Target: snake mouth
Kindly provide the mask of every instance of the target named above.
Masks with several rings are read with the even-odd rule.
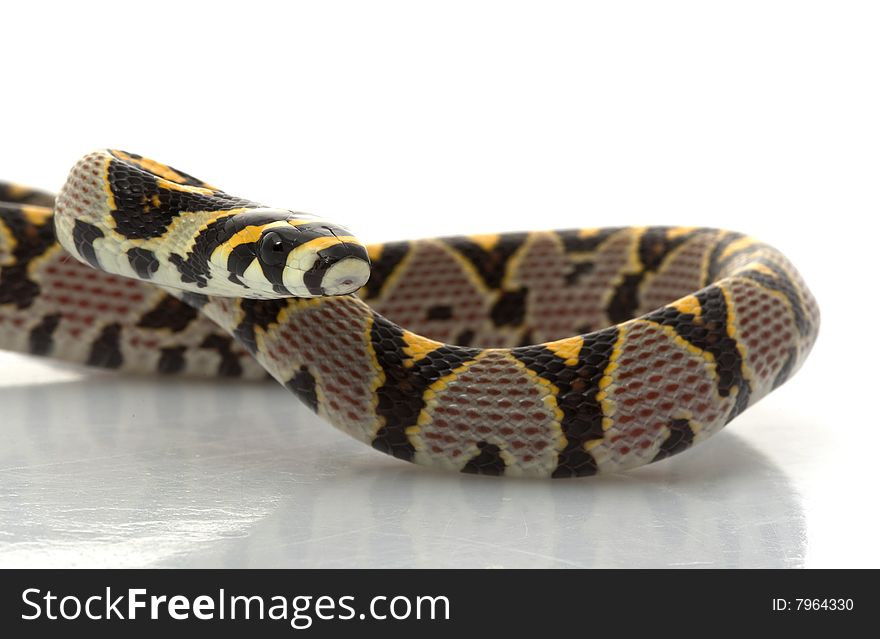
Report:
[[[332,296],[352,293],[365,285],[370,276],[370,261],[365,247],[359,243],[347,242],[341,239],[338,242],[316,252],[314,261],[310,268],[301,273],[301,283],[311,296]]]
[[[321,280],[320,287],[323,295],[343,295],[355,292],[368,282],[370,274],[370,264],[361,259],[354,257],[347,257],[335,263],[326,270]]]

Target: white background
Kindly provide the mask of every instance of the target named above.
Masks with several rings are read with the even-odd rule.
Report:
[[[57,190],[74,161],[94,147],[117,147],[165,161],[238,195],[331,218],[352,227],[364,241],[484,231],[651,223],[714,226],[746,231],[779,246],[801,270],[820,302],[824,323],[812,357],[790,383],[739,418],[713,441],[670,461],[617,477],[547,483],[446,476],[399,463],[345,439],[303,409],[279,387],[119,378],[0,353],[0,565],[389,566],[880,566],[877,547],[878,359],[877,249],[880,160],[880,22],[875,4],[852,2],[389,3],[151,2],[17,3],[3,8],[0,178]]]

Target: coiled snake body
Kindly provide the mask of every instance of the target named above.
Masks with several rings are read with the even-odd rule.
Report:
[[[235,198],[171,167],[121,151],[98,151],[81,159],[57,197],[17,187],[0,187],[0,347],[124,371],[257,378],[268,372],[318,414],[349,435],[403,460],[466,472],[541,477],[572,477],[632,468],[676,454],[709,437],[753,403],[787,380],[805,360],[817,335],[820,311],[796,269],[775,249],[739,233],[703,228],[608,228],[441,238],[364,247],[346,229],[320,219]]]

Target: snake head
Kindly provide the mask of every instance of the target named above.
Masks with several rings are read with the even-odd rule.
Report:
[[[142,156],[117,150],[99,150],[84,157],[74,166],[56,201],[54,221],[57,239],[71,255],[99,270],[151,282],[167,288],[217,296],[262,299],[285,297],[317,297],[353,293],[369,279],[370,264],[366,248],[345,228],[308,214],[264,207],[252,201],[230,195],[186,173]]]
[[[342,295],[354,292],[366,283],[370,274],[370,263],[365,247],[345,228],[309,215],[276,209],[252,209],[230,216],[225,223],[218,242],[209,257],[213,280],[218,279],[218,272],[227,274],[223,286],[230,282],[245,287],[237,293],[243,297],[277,297],[281,296],[308,297]]]

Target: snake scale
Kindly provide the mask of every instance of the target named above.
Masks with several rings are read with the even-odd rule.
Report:
[[[0,348],[123,371],[258,379],[269,374],[327,421],[351,436],[398,458],[424,465],[480,474],[540,477],[569,477],[624,470],[663,459],[707,438],[796,372],[812,348],[819,326],[818,305],[793,265],[777,250],[741,233],[706,228],[618,227],[439,238],[365,246],[343,227],[316,217],[268,207],[227,194],[183,172],[134,154],[105,150],[88,154],[76,164],[57,197],[18,186],[0,184]]]

